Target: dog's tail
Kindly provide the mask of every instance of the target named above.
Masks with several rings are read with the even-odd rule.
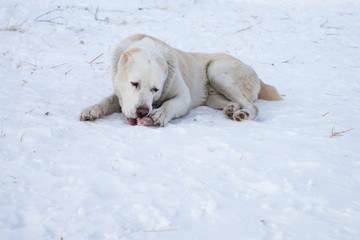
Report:
[[[282,98],[275,87],[272,86],[267,84],[262,81],[260,81],[260,91],[258,97],[260,99],[267,100],[271,101],[282,100]]]

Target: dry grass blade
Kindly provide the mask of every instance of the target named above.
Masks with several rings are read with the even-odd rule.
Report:
[[[333,138],[339,136],[343,136],[344,133],[348,132],[353,130],[355,128],[353,128],[343,131],[338,132],[334,131],[334,127],[333,126],[331,133],[330,138]]]
[[[91,64],[103,55],[103,53],[100,54],[91,61],[88,63]]]
[[[235,33],[237,33],[248,30],[252,28],[252,26],[247,27],[242,29],[237,30]]]
[[[64,73],[66,75],[72,71],[72,69],[69,70]]]
[[[4,28],[0,28],[0,31],[5,31],[18,32],[23,33],[24,31],[23,27],[22,29],[23,24],[28,20],[26,20],[20,23],[18,23],[18,22],[12,25],[8,26]]]
[[[56,68],[62,66],[67,65],[67,63],[64,63],[60,64],[50,67],[51,68]]]
[[[34,108],[33,108],[30,110],[25,112],[25,114],[27,114],[32,112],[36,109]]]
[[[326,18],[325,22],[320,25],[320,28],[323,28],[328,22],[328,18]]]
[[[288,63],[296,58],[297,57],[293,57],[289,59],[281,62],[282,63]]]
[[[53,9],[55,10],[51,10],[35,18],[35,21],[38,22],[46,22],[54,24],[63,25],[64,25],[64,23],[60,21],[54,21],[60,19],[65,20],[64,17],[61,16],[50,18],[50,14],[51,16],[53,12],[63,11],[63,9]]]
[[[26,133],[23,133],[20,139],[20,143],[21,142],[23,141],[23,137],[24,137]]]

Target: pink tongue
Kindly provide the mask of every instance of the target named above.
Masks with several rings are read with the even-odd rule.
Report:
[[[133,126],[137,125],[137,119],[135,118],[129,118],[127,119],[130,125]]]

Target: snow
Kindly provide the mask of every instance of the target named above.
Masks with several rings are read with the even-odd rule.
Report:
[[[142,1],[61,1],[49,0],[9,1],[1,0],[0,6],[0,106],[0,239],[116,240],[167,239],[177,240],[218,239],[360,239],[360,153],[359,149],[360,127],[360,45],[360,2],[353,0],[311,1],[217,0],[170,1],[166,0]],[[232,54],[253,67],[264,81],[277,87],[285,100],[278,102],[257,101],[261,113],[256,120],[240,123],[225,119],[221,112],[205,107],[198,107],[182,118],[174,120],[164,128],[130,127],[121,114],[115,114],[94,122],[78,121],[80,111],[112,92],[109,68],[112,51],[120,39],[135,33],[146,33],[162,39],[175,47],[186,51],[225,52]]]

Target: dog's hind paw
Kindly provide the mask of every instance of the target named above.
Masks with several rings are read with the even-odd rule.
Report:
[[[239,104],[231,102],[229,104],[224,107],[223,112],[225,116],[231,119],[233,119],[234,112],[238,110],[240,108]]]
[[[242,109],[240,110],[238,110],[233,113],[232,119],[236,121],[243,121],[248,119],[250,115],[248,112]]]

